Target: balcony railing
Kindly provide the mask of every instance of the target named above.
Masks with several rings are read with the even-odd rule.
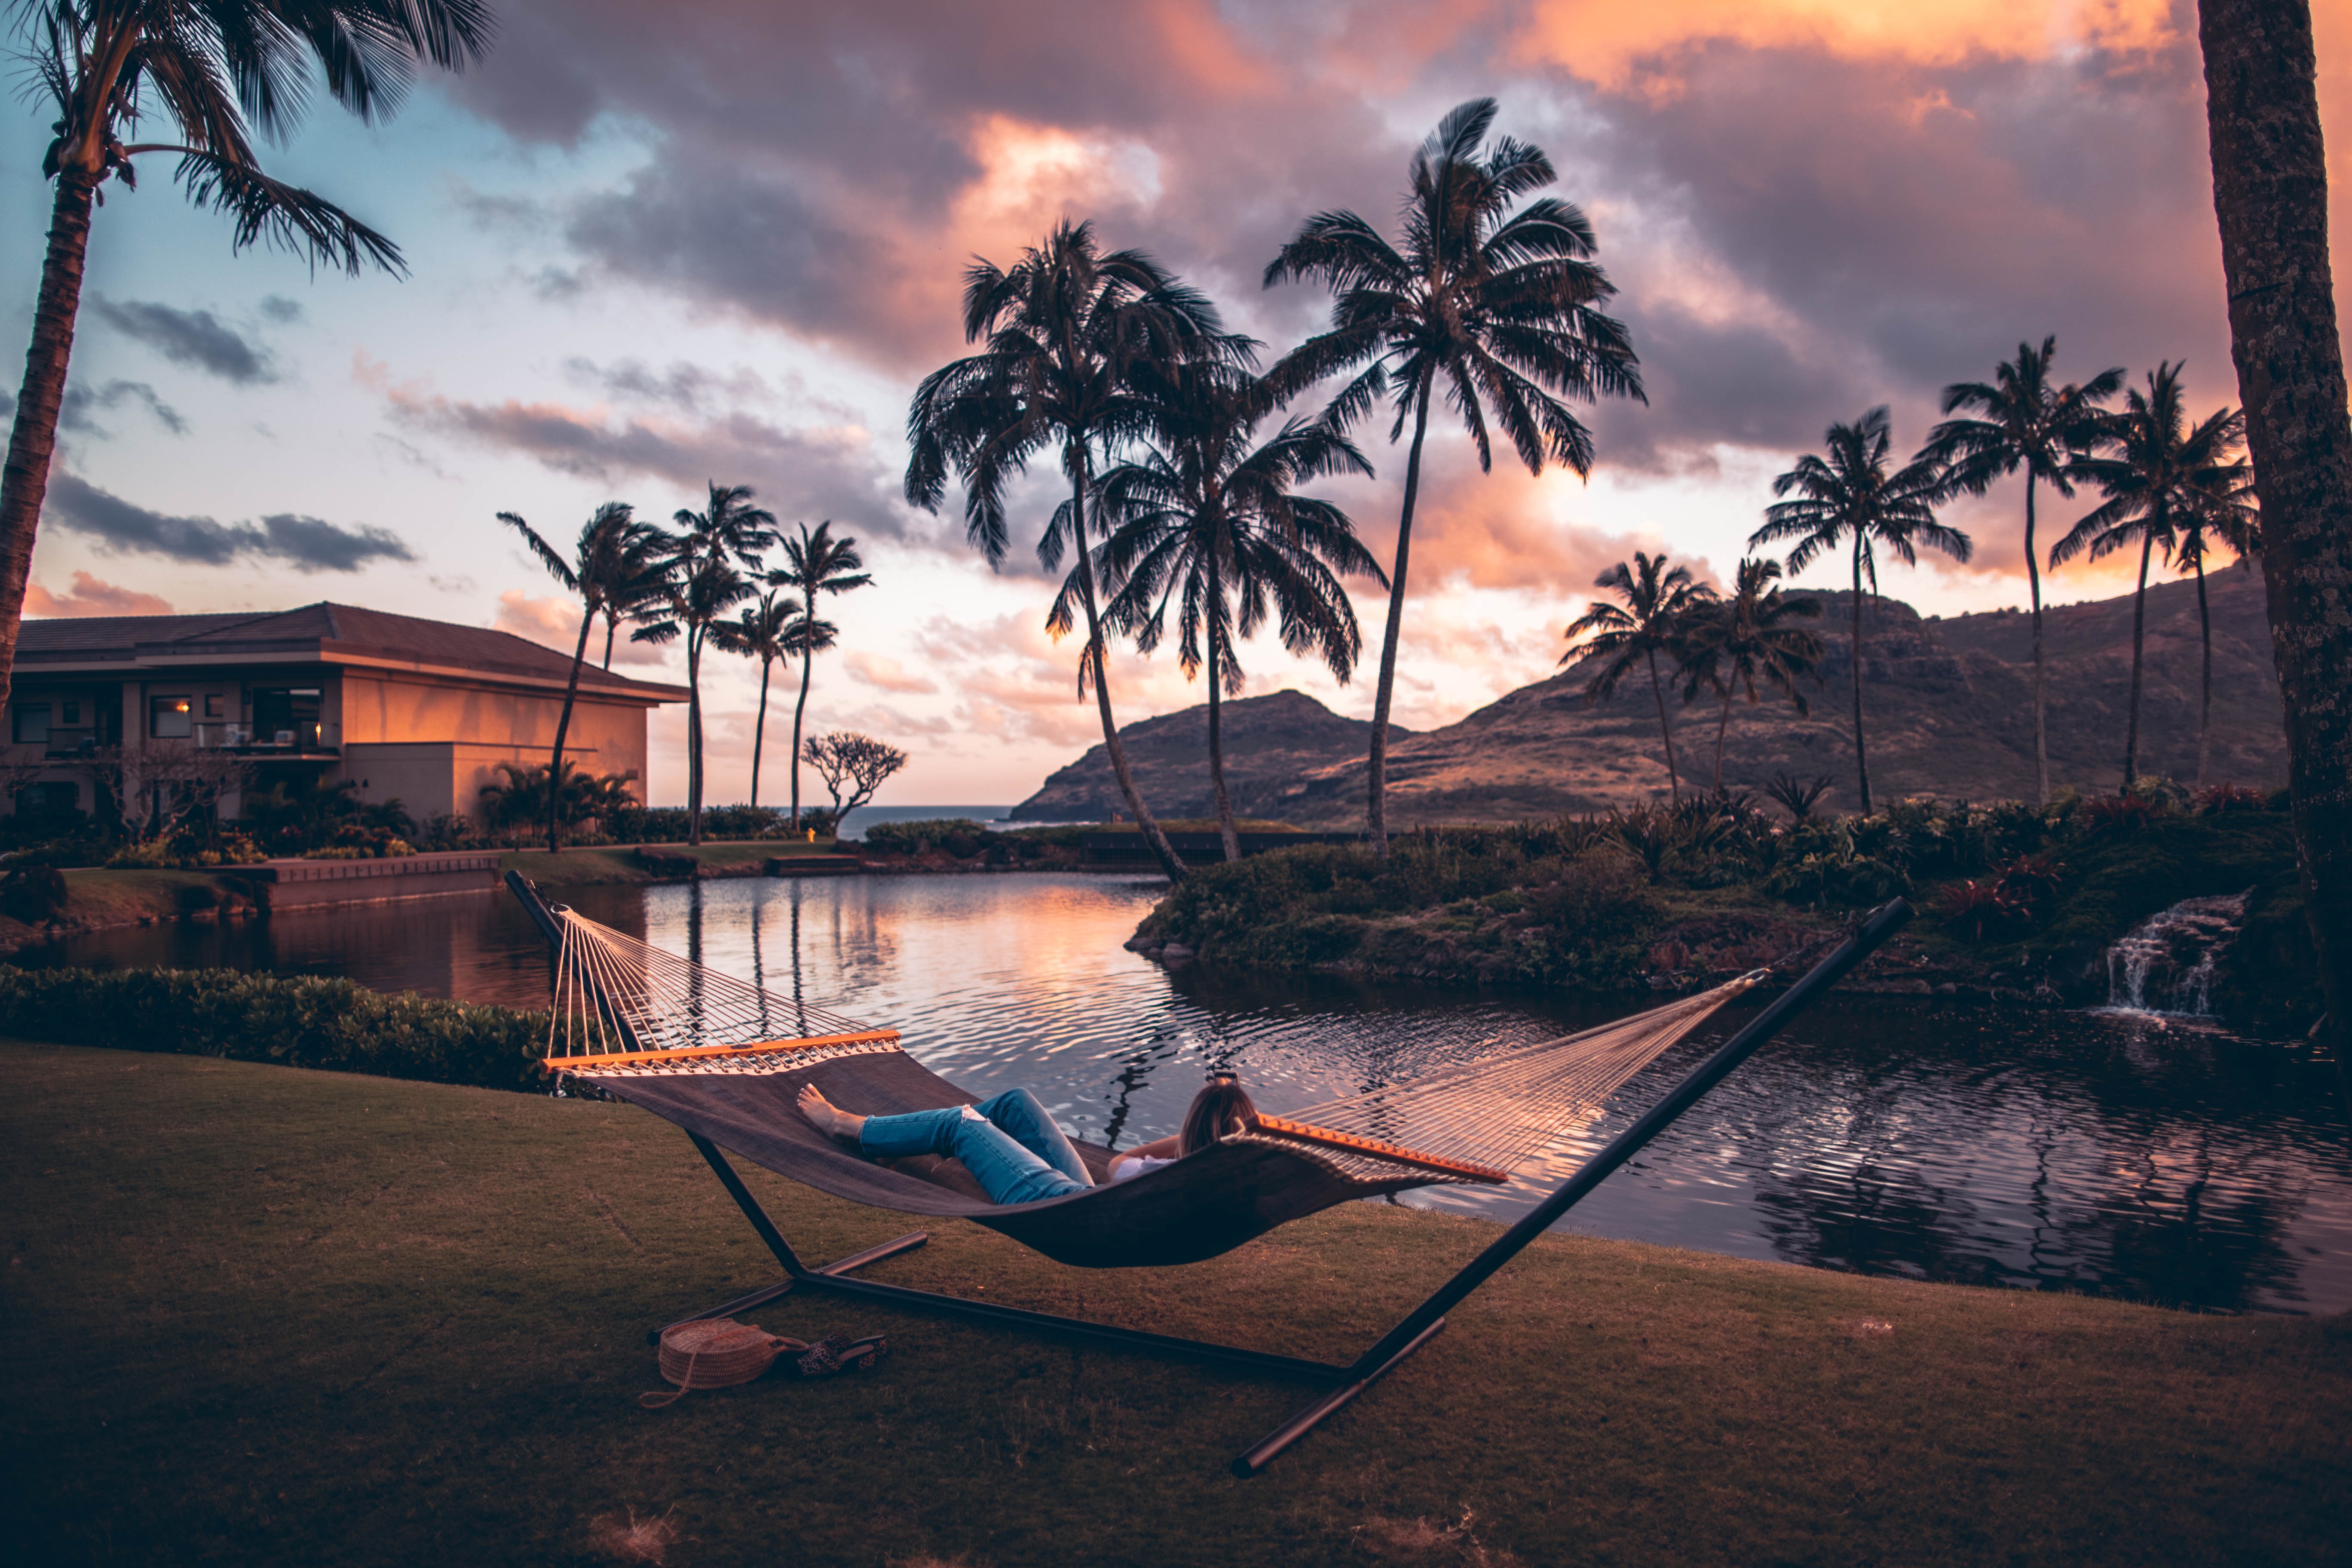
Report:
[[[257,726],[250,722],[199,721],[194,725],[194,742],[198,749],[247,752],[262,754],[296,754],[339,751],[341,742],[339,725],[304,721],[287,725]]]

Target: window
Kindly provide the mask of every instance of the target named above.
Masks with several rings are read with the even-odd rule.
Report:
[[[47,703],[19,703],[15,705],[13,714],[13,742],[19,744],[46,743],[49,735],[51,707]]]
[[[188,738],[193,732],[192,718],[193,701],[188,695],[151,697],[150,736],[156,738]]]
[[[224,695],[215,693],[206,695],[204,699],[204,716],[212,721],[226,717],[226,699]]]
[[[65,727],[79,727],[82,722],[81,711],[82,704],[79,700],[65,700],[59,704],[60,714],[58,722]]]

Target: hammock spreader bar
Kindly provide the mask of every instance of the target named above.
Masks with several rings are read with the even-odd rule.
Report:
[[[1348,1366],[1068,1318],[853,1278],[849,1271],[925,1244],[929,1233],[916,1232],[817,1268],[805,1265],[734,1170],[724,1150],[689,1126],[684,1130],[785,1272],[785,1280],[697,1315],[729,1316],[796,1288],[817,1289],[898,1305],[1085,1338],[1129,1348],[1337,1384],[1232,1462],[1234,1474],[1248,1477],[1361,1394],[1444,1328],[1445,1314],[1517,1254],[1911,919],[1912,908],[1900,898],[1887,904],[1665,1095],[1658,1103]],[[511,871],[505,879],[561,956],[566,930],[528,879]],[[625,1052],[646,1050],[625,1013],[591,981],[593,1010],[614,1033]],[[1404,1152],[1429,1165],[1428,1158],[1415,1151],[1362,1147],[1380,1142],[1302,1123],[1330,1137],[1328,1146],[1393,1163]],[[1001,1211],[1007,1221],[1084,1199],[1069,1198]],[[1267,1128],[1282,1140],[1305,1141],[1296,1130]],[[1026,1240],[1013,1223],[991,1223],[1017,1240]],[[1175,1167],[1121,1184],[1139,1188]]]

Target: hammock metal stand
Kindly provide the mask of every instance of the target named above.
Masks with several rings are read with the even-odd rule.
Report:
[[[852,1277],[851,1271],[925,1245],[929,1233],[918,1230],[816,1268],[804,1264],[719,1147],[691,1129],[683,1129],[787,1276],[784,1279],[693,1315],[683,1322],[733,1315],[804,1287],[917,1310],[941,1311],[1006,1326],[1062,1334],[1129,1348],[1334,1385],[1231,1462],[1233,1474],[1247,1479],[1343,1407],[1444,1329],[1447,1313],[1536,1239],[1912,918],[1913,908],[1899,897],[1878,910],[1619,1135],[1349,1364],[1343,1365],[1020,1309]],[[506,880],[559,952],[562,932],[533,884],[511,871]],[[616,1012],[607,1014],[625,1031]]]

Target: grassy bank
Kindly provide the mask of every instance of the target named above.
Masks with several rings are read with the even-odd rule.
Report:
[[[556,855],[543,850],[510,850],[500,855],[501,870],[519,870],[545,888],[646,884],[677,879],[675,876],[648,864],[637,855],[638,846],[572,847]],[[701,875],[714,877],[755,875],[769,858],[810,856],[829,858],[835,852],[833,839],[821,838],[813,844],[803,840],[773,839],[688,846],[681,843],[641,847],[658,857],[694,859]]]
[[[1221,1468],[1300,1399],[1300,1389],[824,1300],[788,1298],[748,1316],[776,1333],[881,1329],[895,1352],[874,1377],[802,1385],[776,1377],[649,1413],[634,1397],[657,1386],[643,1329],[764,1279],[772,1268],[680,1134],[633,1109],[197,1059],[0,1045],[0,1167],[6,1184],[6,1534],[19,1561],[88,1563],[611,1563],[631,1520],[670,1536],[668,1563],[1395,1563],[2017,1562],[2313,1563],[2339,1561],[2352,1472],[2340,1436],[2352,1414],[2352,1330],[2346,1322],[2203,1318],[2091,1300],[1917,1286],[1563,1237],[1532,1248],[1392,1379],[1253,1482]],[[952,1222],[876,1276],[1312,1355],[1347,1355],[1493,1233],[1484,1225],[1357,1204],[1191,1270],[1091,1274],[1059,1268]],[[754,1174],[753,1185],[789,1231],[822,1257],[875,1243],[906,1226]]]

